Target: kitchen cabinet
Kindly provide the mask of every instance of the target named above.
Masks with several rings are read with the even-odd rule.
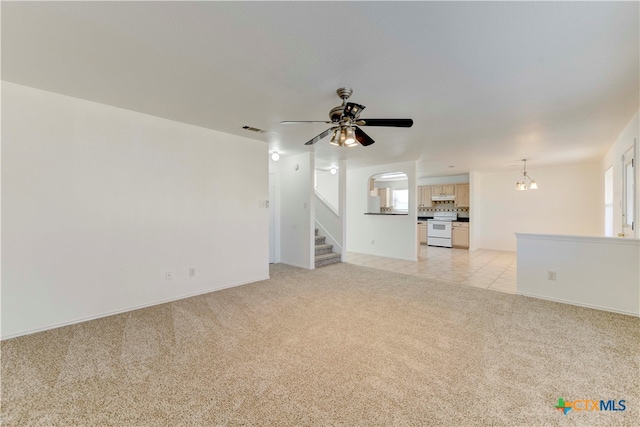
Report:
[[[455,184],[445,184],[443,185],[434,185],[430,186],[431,188],[431,195],[434,196],[454,196],[455,194]]]
[[[469,188],[469,184],[455,184],[455,207],[469,207],[470,193]]]
[[[418,189],[417,193],[418,201],[418,206],[419,208],[426,207],[432,207],[431,192],[431,186],[419,186]]]
[[[455,248],[462,248],[469,249],[469,222],[458,222],[454,221],[452,224],[452,246]]]
[[[426,222],[420,222],[419,225],[419,240],[420,244],[427,244],[427,226]]]

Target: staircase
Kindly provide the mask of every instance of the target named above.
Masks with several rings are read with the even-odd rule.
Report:
[[[341,254],[332,252],[333,245],[325,243],[326,237],[318,235],[318,230],[316,227],[315,232],[315,268],[341,262]]]

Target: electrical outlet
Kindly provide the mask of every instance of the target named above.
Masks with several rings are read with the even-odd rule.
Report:
[[[196,271],[194,267],[190,267],[192,268],[189,268],[189,277],[195,277],[196,275]]]
[[[555,281],[556,279],[556,272],[554,271],[548,271],[547,274],[547,280]]]
[[[172,271],[171,273],[170,271],[165,273],[165,280],[169,281],[172,280]]]

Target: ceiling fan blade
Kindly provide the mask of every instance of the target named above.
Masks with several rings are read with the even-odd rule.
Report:
[[[312,145],[319,141],[320,140],[325,137],[334,130],[338,128],[334,127],[326,130],[321,133],[304,144],[307,145]]]
[[[358,127],[356,125],[355,130],[355,135],[356,139],[360,144],[364,146],[368,146],[374,143],[375,141],[371,138],[363,131]]]
[[[359,119],[356,123],[362,126],[372,126],[395,127],[410,127],[414,124],[412,119]]]
[[[330,124],[333,122],[327,121],[281,121],[280,124],[290,124],[309,123],[323,123]]]

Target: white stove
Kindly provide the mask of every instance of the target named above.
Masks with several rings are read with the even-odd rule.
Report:
[[[429,246],[452,247],[452,222],[457,220],[457,212],[436,212],[433,219],[427,220],[427,241]]]

